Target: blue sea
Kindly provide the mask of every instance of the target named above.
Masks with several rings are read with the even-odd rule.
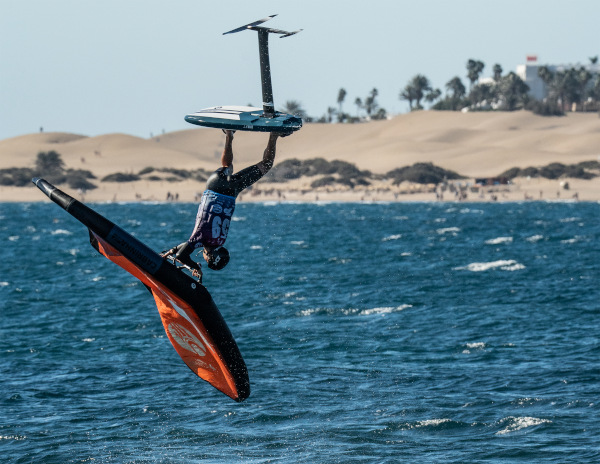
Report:
[[[205,271],[204,282],[232,331],[249,369],[252,393],[244,403],[236,403],[191,373],[169,343],[151,295],[137,280],[96,252],[89,244],[86,229],[55,204],[47,201],[33,204],[0,204],[0,462],[5,463],[504,463],[600,463],[600,204],[544,202],[490,204],[430,203],[357,204],[238,204],[227,243],[233,259],[223,272]],[[196,204],[92,204],[95,209],[160,252],[187,239],[194,225]]]

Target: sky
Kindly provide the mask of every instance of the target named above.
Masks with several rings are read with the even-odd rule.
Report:
[[[540,64],[586,64],[592,56],[600,55],[598,31],[600,0],[453,0],[366,0],[229,0],[215,1],[193,0],[0,0],[0,140],[39,131],[76,133],[91,136],[119,132],[146,138],[164,132],[195,128],[184,121],[184,116],[200,109],[220,105],[262,105],[257,33],[250,31],[225,36],[221,33],[273,14],[279,15],[264,25],[285,30],[303,29],[302,33],[282,39],[271,34],[269,42],[275,107],[280,108],[289,100],[297,100],[310,115],[318,118],[336,105],[340,87],[348,92],[342,110],[356,114],[355,98],[364,99],[374,87],[378,90],[378,104],[392,114],[408,112],[408,105],[397,97],[413,75],[424,74],[437,89],[445,90],[445,82],[458,75],[467,86],[466,63],[470,58],[485,62],[482,77],[491,76],[493,64],[500,64],[506,73],[524,63],[527,55],[536,54]]]

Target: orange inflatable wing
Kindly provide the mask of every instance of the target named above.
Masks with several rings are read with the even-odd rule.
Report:
[[[250,389],[247,368],[230,331],[206,288],[178,269],[144,244],[99,214],[42,179],[33,179],[34,183],[52,200],[89,228],[91,243],[101,254],[127,271],[142,282],[152,292],[166,333],[173,346],[188,367],[197,375],[234,400],[242,401],[250,395]]]

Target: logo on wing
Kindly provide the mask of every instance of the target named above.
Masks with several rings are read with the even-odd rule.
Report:
[[[207,350],[201,341],[188,330],[184,327],[175,323],[170,323],[168,326],[169,333],[175,342],[184,349],[194,352],[198,357],[204,357]]]

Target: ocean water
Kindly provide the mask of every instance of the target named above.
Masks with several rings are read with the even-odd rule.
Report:
[[[249,369],[252,395],[238,405],[192,374],[176,354],[165,335],[153,299],[139,282],[90,248],[85,228],[49,200],[38,204],[0,204],[0,462],[12,463],[279,463],[600,462],[600,205],[595,203],[413,204],[238,204],[228,239],[232,259],[225,271],[205,273],[205,282],[235,337]],[[94,208],[159,251],[185,240],[194,224],[195,204],[97,204]]]

